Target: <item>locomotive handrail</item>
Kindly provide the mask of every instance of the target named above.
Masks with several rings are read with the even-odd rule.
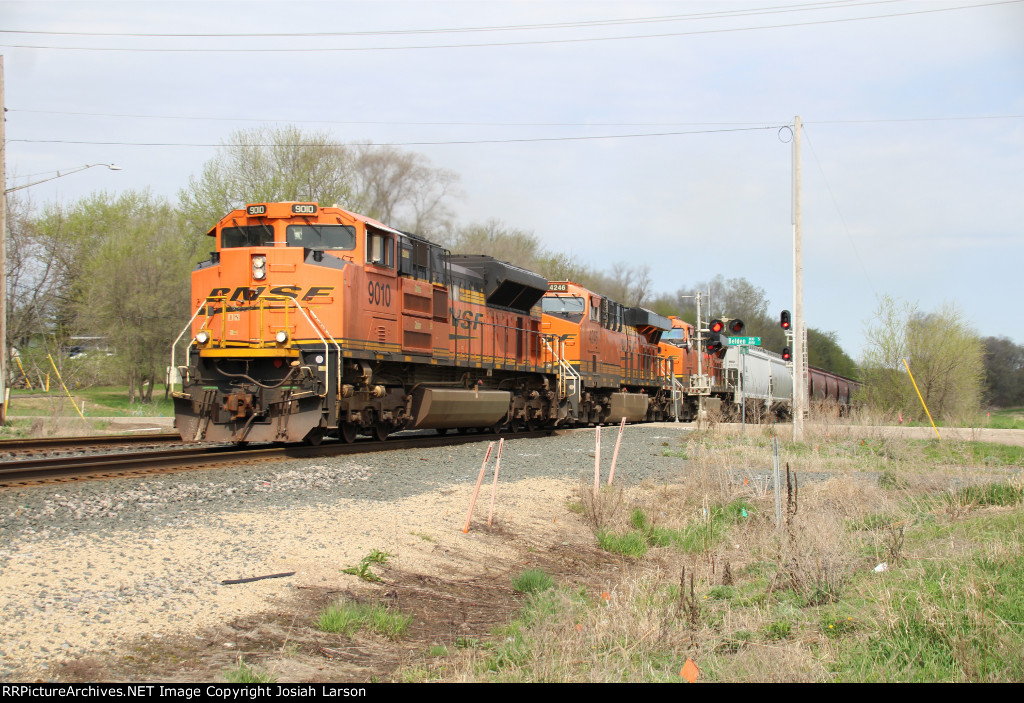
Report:
[[[207,306],[211,298],[207,297],[202,301],[197,309],[181,332],[172,344],[171,353],[171,360],[168,384],[171,388],[171,392],[174,392],[173,383],[169,383],[174,379],[172,373],[175,368],[175,353],[176,347],[182,337],[184,336],[185,332],[190,330],[192,324],[203,308]],[[226,296],[218,296],[214,299],[218,300],[222,298],[226,300]],[[182,376],[182,388],[184,392],[184,376]],[[190,340],[189,347],[193,344]],[[209,319],[209,313],[206,318]]]
[[[573,396],[579,401],[581,395],[582,386],[581,379],[581,375],[572,365],[565,361],[562,353],[557,352],[552,348],[549,340],[549,336],[545,335],[541,335],[541,340],[553,357],[558,363],[562,372],[558,374],[560,397],[567,397],[568,393],[565,390],[566,383],[565,378],[567,375],[575,380]],[[559,346],[563,347],[562,351],[564,352],[564,341],[559,341]]]
[[[278,301],[282,302],[289,301],[294,304],[324,345],[325,355],[325,361],[330,358],[329,347],[324,335],[319,332],[322,328],[337,350],[338,377],[340,386],[341,351],[340,346],[312,310],[307,311],[297,300],[289,296],[259,296],[261,313],[260,326],[260,343],[263,344],[263,319],[262,314],[264,301]],[[323,398],[327,396],[330,382],[328,375],[323,394],[317,394],[318,397]],[[310,315],[316,320],[317,324],[313,324]],[[286,324],[287,322],[287,306],[286,309]]]
[[[337,341],[329,332],[316,314],[311,310],[307,310],[296,300],[289,296],[261,296],[257,299],[260,312],[260,337],[259,342],[261,349],[266,343],[263,337],[263,329],[265,302],[285,302],[286,326],[287,318],[288,302],[295,305],[324,346],[325,360],[330,358],[328,341],[320,331],[322,328],[337,352],[337,376],[340,386],[341,370],[341,348]],[[172,345],[171,362],[171,370],[175,369],[176,347],[186,332],[190,330],[192,324],[204,307],[208,310],[206,322],[216,314],[209,312],[211,303],[222,303],[226,309],[227,296],[209,296],[202,302]],[[220,337],[221,347],[225,341],[226,325],[226,318],[222,309],[220,313],[225,318],[222,322],[222,333]],[[326,397],[330,383],[329,376],[323,394],[316,394],[321,398]],[[189,349],[194,343],[194,339],[189,342]],[[182,375],[182,386],[184,390],[184,379]],[[312,320],[317,320],[315,325]]]

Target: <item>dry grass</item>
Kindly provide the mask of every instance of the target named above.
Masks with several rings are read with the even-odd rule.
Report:
[[[602,492],[595,502],[590,487],[581,486],[579,499],[591,529],[647,535],[644,556],[622,556],[621,567],[584,582],[563,585],[525,600],[520,614],[490,642],[456,653],[430,676],[451,681],[677,681],[688,656],[700,665],[702,679],[722,681],[936,680],[1017,680],[1021,671],[1019,652],[1024,643],[1020,580],[1024,509],[1014,497],[1024,480],[1016,461],[995,476],[1011,489],[961,489],[983,476],[976,465],[949,466],[947,454],[960,449],[890,436],[847,438],[842,431],[844,418],[824,418],[803,444],[782,443],[783,458],[801,478],[783,491],[784,522],[777,526],[771,484],[749,478],[770,468],[772,426],[752,428],[741,438],[714,424],[690,438],[680,456],[678,480]],[[681,539],[659,544],[650,539],[655,530],[680,536],[704,528],[712,537],[695,550],[684,548]],[[995,461],[974,449],[983,469]],[[743,505],[746,517],[719,508]]]

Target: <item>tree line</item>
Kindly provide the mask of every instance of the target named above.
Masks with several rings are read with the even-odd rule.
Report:
[[[9,374],[42,384],[48,356],[61,360],[73,336],[86,334],[105,338],[106,350],[88,364],[63,364],[66,373],[88,382],[127,383],[131,399],[150,400],[156,383],[162,382],[171,344],[189,317],[189,273],[212,247],[205,233],[226,213],[249,202],[293,200],[340,206],[426,237],[458,253],[486,253],[556,280],[572,280],[631,307],[642,305],[664,315],[678,315],[692,323],[696,322],[695,292],[705,293],[703,317],[735,317],[745,321],[747,335],[760,336],[764,347],[778,351],[787,343],[764,290],[744,278],[717,277],[669,292],[655,293],[648,264],[619,261],[602,270],[587,266],[571,254],[548,248],[538,235],[495,220],[459,225],[452,204],[459,196],[459,175],[433,165],[425,155],[392,147],[338,143],[327,133],[290,127],[260,127],[233,133],[179,192],[175,203],[144,189],[116,193],[101,191],[69,204],[46,204],[37,208],[23,198],[8,195],[8,338],[20,356]],[[976,405],[985,397],[996,403],[1022,403],[1022,349],[1008,340],[981,340],[966,328],[959,344],[983,350],[978,392],[950,389],[939,404],[963,410],[952,398]],[[896,348],[876,348],[871,342],[860,367],[842,350],[833,331],[808,329],[809,364],[846,376],[878,383],[893,376]],[[925,316],[911,310],[906,334],[910,340],[933,339],[932,326],[948,318],[948,310]],[[903,402],[903,389],[876,401],[894,406]]]

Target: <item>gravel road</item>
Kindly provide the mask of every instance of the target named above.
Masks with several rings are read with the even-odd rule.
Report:
[[[187,634],[237,616],[262,612],[294,594],[296,588],[338,581],[341,570],[354,565],[373,548],[391,552],[400,568],[424,574],[444,562],[444,569],[460,568],[444,557],[457,549],[467,575],[502,555],[501,535],[460,532],[487,443],[439,449],[410,450],[189,472],[152,478],[119,479],[0,491],[0,600],[5,606],[0,633],[0,680],[21,681],[47,677],[47,667],[67,658],[125,652],[139,635],[154,637]],[[541,439],[507,439],[502,458],[497,519],[528,535],[581,529],[558,519],[579,482],[593,480],[594,430]],[[665,442],[676,449],[689,426],[663,424],[626,427],[616,474],[616,482],[662,481],[678,473],[682,459],[662,456]],[[617,428],[604,428],[602,450],[604,473],[609,466]],[[295,576],[224,586],[221,581],[294,571]],[[491,477],[489,473],[474,519],[485,522]]]

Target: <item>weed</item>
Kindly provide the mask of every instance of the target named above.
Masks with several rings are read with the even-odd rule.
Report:
[[[522,572],[517,576],[512,579],[512,584],[515,591],[522,594],[531,594],[546,590],[554,587],[554,579],[542,570],[532,569]]]
[[[851,616],[842,617],[831,612],[827,612],[822,616],[819,627],[819,631],[828,638],[836,639],[852,633],[856,630],[856,623]]]
[[[885,526],[882,536],[882,544],[884,548],[888,563],[897,565],[902,561],[904,544],[906,535],[907,526],[907,522],[892,522]]]
[[[789,638],[792,632],[792,624],[787,618],[773,621],[764,627],[762,631],[765,638],[770,641],[780,641]]]
[[[616,533],[606,530],[600,530],[595,534],[599,545],[604,550],[612,553],[640,558],[646,554],[649,546],[645,535],[637,530],[624,533]]]
[[[272,683],[276,682],[276,677],[261,668],[251,666],[246,663],[241,655],[239,656],[236,667],[223,672],[228,682],[241,684],[260,683]]]
[[[593,493],[593,488],[581,483],[579,490],[579,501],[583,507],[583,514],[590,524],[592,529],[596,532],[604,529],[612,523],[621,505],[623,498],[623,490],[617,486],[602,486],[595,497]]]
[[[393,555],[389,553],[374,549],[365,557],[360,562],[358,566],[343,569],[341,573],[355,575],[362,579],[373,582],[381,582],[381,578],[369,570],[371,564],[385,564]]]

